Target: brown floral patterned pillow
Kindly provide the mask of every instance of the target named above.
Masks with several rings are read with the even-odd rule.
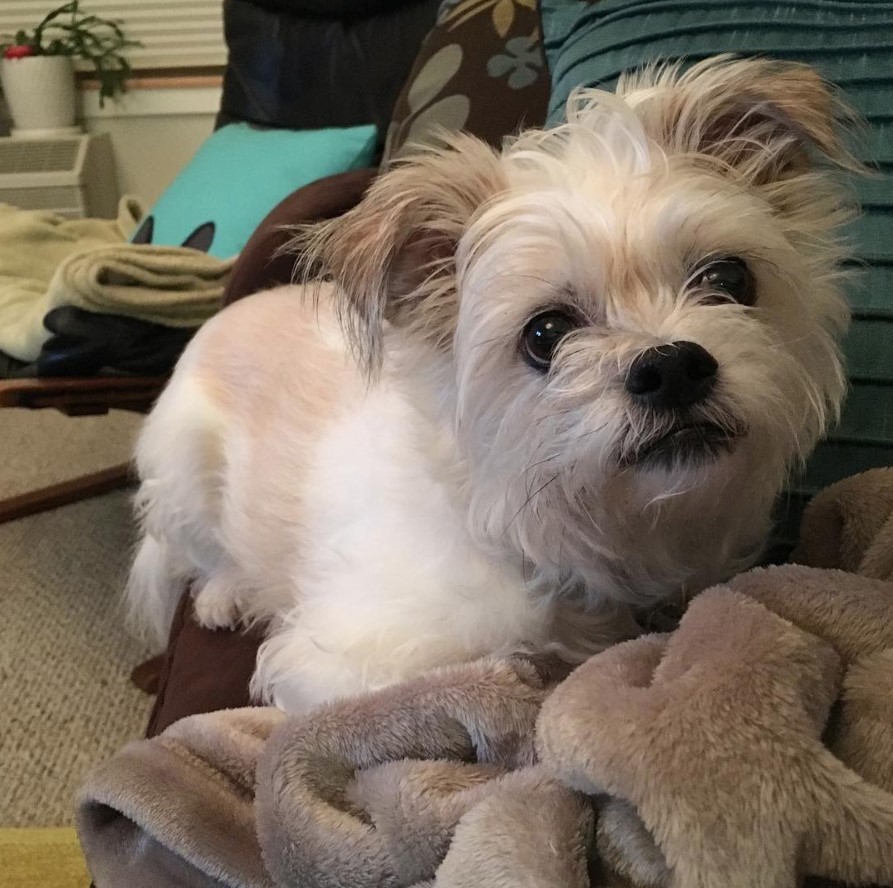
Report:
[[[550,86],[550,80],[543,53],[537,0],[444,0],[439,11],[437,21],[422,46],[409,77],[397,100],[385,147],[385,162],[410,150],[413,144],[426,143],[437,128],[468,131],[498,147],[504,137],[524,126],[539,126],[545,122]]]

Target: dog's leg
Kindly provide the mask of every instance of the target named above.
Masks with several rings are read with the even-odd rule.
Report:
[[[301,625],[298,613],[294,611],[271,633],[258,652],[257,665],[251,684],[251,697],[276,705],[293,714],[306,712],[329,699],[357,694],[370,689],[369,676],[357,665],[356,658],[352,658],[331,644],[321,643],[307,633]]]
[[[221,447],[226,425],[193,374],[188,352],[144,425],[137,447],[136,461],[142,483],[136,498],[136,509],[142,532],[142,539],[129,578],[125,596],[131,624],[141,634],[163,643],[178,600],[187,582],[215,575],[224,559],[219,536],[222,462]]]
[[[243,597],[249,591],[241,574],[234,569],[225,567],[212,574],[194,594],[194,609],[196,620],[201,626],[211,629],[231,629],[236,627],[244,610]]]

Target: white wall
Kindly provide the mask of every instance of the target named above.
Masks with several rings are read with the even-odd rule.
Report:
[[[86,129],[91,132],[111,134],[120,192],[137,195],[151,206],[212,131],[220,99],[220,87],[194,87],[187,88],[133,89],[118,102],[107,101],[104,108],[99,107],[98,94],[94,89],[83,92],[83,115]]]

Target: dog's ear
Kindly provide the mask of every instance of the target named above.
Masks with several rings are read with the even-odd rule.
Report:
[[[498,155],[486,143],[465,134],[445,136],[438,145],[403,160],[378,178],[357,206],[339,218],[306,229],[297,236],[298,274],[306,280],[317,275],[334,283],[339,315],[353,349],[367,370],[372,373],[380,366],[384,321],[411,328],[437,346],[448,347],[454,333],[458,308],[455,281],[455,250],[473,214],[504,186]]]
[[[623,78],[617,89],[638,114],[647,132],[672,154],[681,153],[705,156],[721,163],[755,186],[765,185],[807,171],[816,152],[840,167],[857,168],[840,139],[840,119],[853,117],[815,70],[805,65],[758,59],[741,60],[726,56],[698,63],[683,73],[677,65],[654,68]]]

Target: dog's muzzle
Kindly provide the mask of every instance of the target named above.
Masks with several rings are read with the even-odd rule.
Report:
[[[668,468],[707,461],[733,449],[734,441],[742,435],[742,430],[730,424],[713,421],[701,414],[716,385],[719,367],[714,357],[696,342],[680,341],[651,348],[639,355],[630,367],[625,382],[625,388],[636,408],[653,419],[655,430],[652,436],[639,434],[634,445],[622,451],[619,462],[623,467],[640,466]]]
[[[620,463],[624,467],[663,468],[667,469],[684,466],[688,467],[712,460],[733,450],[736,441],[744,435],[742,430],[707,422],[681,422],[645,441],[621,456]]]

